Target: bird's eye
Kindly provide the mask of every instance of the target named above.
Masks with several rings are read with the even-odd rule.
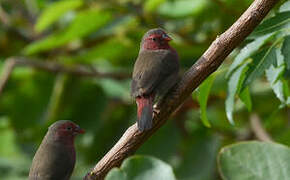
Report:
[[[156,41],[156,38],[150,38],[154,41]]]
[[[71,131],[72,130],[72,126],[71,128],[70,126],[66,128],[67,130]]]

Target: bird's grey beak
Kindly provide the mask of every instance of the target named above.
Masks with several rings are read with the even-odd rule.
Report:
[[[162,39],[166,40],[167,41],[171,41],[173,39],[171,37],[164,33],[163,35],[162,33]]]
[[[85,130],[81,128],[78,126],[77,126],[75,130],[76,133],[79,134],[84,134],[85,132]]]

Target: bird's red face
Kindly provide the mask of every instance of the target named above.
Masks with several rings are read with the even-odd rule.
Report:
[[[148,50],[168,49],[170,49],[170,47],[168,43],[172,40],[165,32],[158,32],[151,34],[143,40],[142,48]]]
[[[65,123],[60,125],[57,129],[58,135],[64,137],[75,137],[76,135],[85,133],[86,132],[77,125],[71,122],[67,122]]]

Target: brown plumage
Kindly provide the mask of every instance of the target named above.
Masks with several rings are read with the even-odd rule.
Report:
[[[165,31],[159,28],[155,28],[148,31],[143,37],[141,42],[139,54],[134,66],[131,88],[131,94],[136,100],[138,108],[137,112],[138,118],[138,127],[140,131],[149,130],[152,126],[153,104],[156,96],[161,96],[167,92],[176,82],[178,78],[179,66],[179,62],[177,53],[168,43],[171,39],[166,33]]]
[[[76,156],[74,145],[74,140],[76,135],[84,133],[84,131],[79,126],[72,122],[67,120],[62,120],[56,122],[49,127],[48,131],[45,136],[34,157],[30,170],[29,175],[29,180],[69,180],[74,168]]]

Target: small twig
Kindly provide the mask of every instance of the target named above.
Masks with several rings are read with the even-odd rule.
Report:
[[[51,62],[45,61],[28,60],[22,58],[18,58],[14,61],[16,61],[17,66],[25,66],[32,67],[37,69],[46,71],[54,73],[67,73],[72,75],[88,77],[109,78],[118,79],[118,80],[122,79],[126,79],[131,77],[130,73],[116,73],[104,72],[100,72],[90,66],[80,65],[66,66],[56,62],[50,61]]]
[[[12,72],[13,72],[14,66],[15,68],[16,63],[14,59],[10,59],[6,61],[3,67],[3,71],[0,77],[0,97],[2,93],[7,82],[10,77]]]
[[[7,59],[3,68],[4,69],[0,78],[0,97],[6,84],[14,68],[20,66],[25,66],[29,67],[34,68],[37,70],[41,70],[53,73],[66,73],[72,75],[74,75],[80,77],[90,77],[95,78],[93,77],[102,78],[110,78],[120,80],[127,79],[131,77],[131,73],[119,72],[118,73],[104,72],[97,71],[97,70],[90,66],[80,65],[69,66],[63,65],[59,63],[51,61],[50,62],[46,61],[29,60],[24,58],[18,57],[14,57]]]
[[[65,83],[67,79],[67,76],[62,73],[58,73],[55,80],[51,95],[49,99],[49,103],[48,104],[45,112],[42,119],[43,119],[43,122],[54,122],[55,118],[56,118],[55,116],[60,109],[61,109],[59,106],[62,96],[64,92],[65,87]]]
[[[257,114],[252,114],[250,117],[250,122],[251,128],[257,139],[261,141],[269,142],[273,142],[272,138],[271,137],[266,131],[263,127],[263,126],[259,117]]]
[[[6,13],[2,7],[1,3],[0,5],[0,21],[2,21],[5,26],[9,26],[11,22],[8,14]]]

